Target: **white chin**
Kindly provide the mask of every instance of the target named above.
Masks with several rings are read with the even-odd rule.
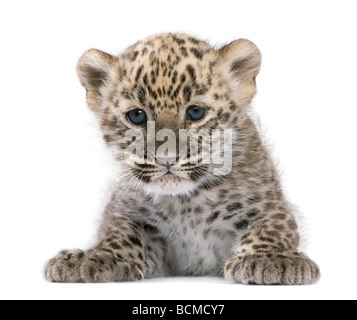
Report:
[[[188,194],[192,191],[196,189],[197,185],[195,182],[179,177],[175,175],[165,175],[149,183],[144,185],[145,190],[150,194],[167,195],[181,195]]]

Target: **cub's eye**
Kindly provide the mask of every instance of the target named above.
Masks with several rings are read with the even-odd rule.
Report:
[[[131,122],[136,125],[141,125],[146,123],[147,121],[147,116],[144,110],[137,108],[132,110],[127,113],[127,117],[129,120]]]
[[[199,106],[193,105],[194,106],[189,106],[186,111],[186,116],[188,120],[193,121],[197,121],[201,120],[204,116],[206,112],[205,108]]]

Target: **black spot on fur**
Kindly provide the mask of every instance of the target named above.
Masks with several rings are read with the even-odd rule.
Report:
[[[188,72],[192,80],[195,81],[196,79],[196,75],[195,70],[193,66],[189,64],[190,65],[187,65],[186,69]]]
[[[263,244],[259,245],[253,245],[252,247],[254,250],[267,249],[269,248],[269,245]]]
[[[196,58],[200,59],[201,60],[202,60],[204,53],[202,50],[195,48],[190,48],[190,52],[192,52]]]
[[[246,229],[248,226],[248,221],[246,220],[242,220],[242,221],[235,223],[234,226],[237,230]]]
[[[237,110],[237,105],[233,102],[232,101],[229,105],[229,109],[234,112],[235,111]]]
[[[155,99],[156,101],[158,97],[158,96],[157,92],[152,89],[151,86],[148,86],[149,95]]]
[[[157,94],[158,93],[161,98],[162,96],[162,92],[161,88],[158,88],[157,90]]]
[[[144,68],[144,66],[142,65],[138,68],[135,78],[135,82],[139,82],[138,81],[141,75]]]
[[[149,48],[145,47],[142,52],[142,56],[146,55],[148,53],[148,49]]]
[[[243,207],[244,206],[240,203],[235,203],[228,205],[226,208],[228,212],[232,212],[236,210],[242,209]]]
[[[143,81],[145,85],[148,85],[148,75],[146,72],[143,78]]]
[[[130,238],[129,236],[129,241],[130,241],[135,245],[141,247],[142,247],[142,243],[141,243],[140,239],[139,239],[135,237],[131,236]]]
[[[116,256],[117,260],[122,261],[124,261],[124,259],[122,255],[118,253],[117,255],[116,253]]]
[[[177,44],[182,45],[186,43],[187,42],[183,39],[179,38],[176,36],[174,36],[173,39]]]
[[[108,143],[110,143],[116,140],[110,135],[107,134],[103,136],[104,140]]]
[[[145,224],[144,226],[144,230],[149,233],[154,234],[155,234],[159,233],[159,229],[154,226],[149,224]]]
[[[188,55],[188,53],[186,47],[180,47],[180,53],[185,57],[189,56]]]
[[[250,210],[247,212],[247,217],[251,218],[254,217],[260,213],[260,210],[256,208],[254,208]]]
[[[133,248],[133,247],[128,241],[124,239],[123,241],[122,239],[122,243],[124,247],[129,248]]]
[[[154,86],[156,82],[156,80],[155,71],[154,73],[153,69],[150,74],[151,78],[151,82]]]
[[[138,56],[139,52],[140,51],[134,51],[131,56],[130,58],[132,62],[135,61]]]
[[[174,91],[172,97],[174,99],[176,99],[182,87],[182,86],[181,82]]]
[[[218,217],[220,213],[220,211],[217,211],[215,212],[210,215],[211,216],[207,218],[206,222],[209,224],[213,223]]]
[[[165,221],[169,220],[168,219],[165,214],[161,211],[155,211],[154,213],[160,218]]]
[[[122,248],[118,243],[114,241],[115,242],[110,243],[111,248],[116,249],[114,250],[118,250],[122,249]]]
[[[196,45],[200,43],[200,41],[192,37],[189,37],[188,40],[192,43]]]
[[[175,84],[177,80],[178,72],[176,71],[174,71],[174,73],[172,77],[172,84]]]

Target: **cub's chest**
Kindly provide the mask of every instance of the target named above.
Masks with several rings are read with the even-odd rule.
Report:
[[[161,225],[161,229],[165,235],[168,245],[168,257],[171,263],[173,263],[176,274],[191,275],[200,274],[221,275],[223,271],[223,265],[231,253],[232,248],[236,240],[243,236],[234,227],[230,221],[223,219],[224,215],[219,212],[219,208],[217,205],[217,210],[213,210],[207,206],[201,206],[199,210],[198,207],[183,207],[179,214],[173,217],[163,225]]]
[[[235,204],[227,195],[224,197],[220,196],[219,192],[211,192],[199,197],[189,199],[171,198],[164,199],[159,203],[155,203],[150,209],[145,211],[145,218],[149,224],[154,225],[159,230],[161,235],[167,246],[166,255],[166,259],[173,274],[180,275],[222,275],[224,263],[232,253],[232,249],[246,231],[246,225],[240,222],[244,217],[241,206]]]

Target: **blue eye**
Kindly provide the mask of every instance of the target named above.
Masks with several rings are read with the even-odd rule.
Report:
[[[136,125],[141,125],[147,123],[147,116],[144,110],[137,108],[132,110],[127,113],[127,117],[129,120],[131,122]]]
[[[199,106],[193,105],[194,106],[189,106],[186,111],[186,116],[188,120],[193,121],[197,121],[201,120],[204,116],[206,112],[205,108]]]

